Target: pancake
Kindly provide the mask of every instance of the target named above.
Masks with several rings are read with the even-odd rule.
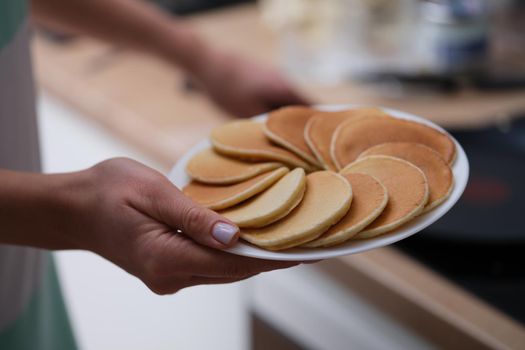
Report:
[[[219,186],[204,184],[193,181],[183,188],[183,193],[200,205],[214,210],[223,209],[233,206],[265,190],[276,182],[288,172],[288,168],[282,167],[269,172],[261,174],[253,178],[236,184]]]
[[[200,152],[190,159],[187,165],[186,170],[187,174],[194,180],[204,183],[221,185],[237,183],[254,177],[262,173],[281,167],[283,165],[276,162],[250,163],[241,161],[224,156],[215,152],[211,149],[207,149]]]
[[[429,200],[423,211],[425,212],[435,207],[440,204],[450,195],[454,183],[452,171],[449,166],[437,152],[430,148],[424,145],[415,143],[396,142],[394,143],[386,143],[375,146],[361,153],[360,158],[372,155],[384,155],[396,157],[407,161],[415,165],[423,171],[427,179],[429,190]]]
[[[371,147],[382,143],[391,142],[411,142],[424,144],[438,152],[449,165],[455,159],[455,146],[452,140],[445,134],[437,130],[423,124],[410,121],[393,118],[374,118],[372,119],[362,119],[355,121],[348,121],[338,126],[334,134],[331,147],[331,152],[333,161],[339,169],[352,162],[365,150]]]
[[[304,130],[307,123],[311,116],[318,112],[317,110],[302,106],[288,106],[270,112],[266,121],[264,131],[267,137],[276,143],[291,151],[313,165],[320,167],[319,162],[306,143],[304,137]]]
[[[287,150],[272,144],[263,132],[264,124],[259,122],[244,120],[231,122],[218,127],[213,130],[211,136],[211,141],[215,151],[222,154],[236,158],[254,161],[278,161],[293,167],[301,167],[308,171],[313,170],[313,167],[293,153]]]
[[[372,176],[366,174],[356,173],[351,173],[343,175],[350,183],[352,187],[353,197],[351,206],[347,214],[337,223],[315,240],[302,245],[310,248],[319,247],[328,247],[342,243],[355,236],[379,216],[384,209],[388,201],[388,196],[386,188]]]
[[[355,173],[364,173],[374,176],[387,189],[388,197],[388,202],[382,213],[369,225],[354,238],[369,238],[377,236],[392,230],[402,225],[421,213],[428,200],[428,193],[429,193],[427,181],[422,171],[414,165],[404,160],[388,156],[375,155],[362,158],[346,166],[341,172],[342,174]]]
[[[355,120],[359,118],[365,118],[381,116],[387,116],[382,110],[375,108],[361,108],[332,112],[321,112],[314,115],[309,119],[305,127],[304,134],[304,138],[307,144],[318,160],[323,167],[328,170],[337,170],[336,166],[333,162],[330,151],[331,143],[333,135],[337,127],[343,122],[351,119]]]
[[[281,250],[302,244],[315,239],[343,217],[347,212],[350,206],[352,198],[352,190],[348,181],[341,175],[328,171],[317,171],[306,176],[306,191],[300,204],[285,217],[269,226],[257,229],[241,229],[241,238],[255,245],[272,250]]]
[[[268,225],[284,217],[300,203],[303,197],[306,186],[305,174],[304,170],[300,168],[296,168],[284,176],[276,183],[268,189],[260,194],[246,201],[219,213],[242,228],[256,228]]]

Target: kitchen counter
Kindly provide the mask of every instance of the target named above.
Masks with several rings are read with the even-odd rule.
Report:
[[[110,47],[91,40],[79,39],[59,43],[37,36],[34,42],[36,72],[40,86],[100,123],[117,136],[134,145],[168,168],[190,147],[208,134],[212,128],[230,118],[197,92],[187,89],[184,74],[162,61],[137,53]],[[468,348],[502,348],[516,349],[525,344],[525,327],[492,306],[395,248],[383,248],[372,251],[319,263],[319,269],[363,296],[369,302],[438,345]],[[424,116],[445,126],[459,127],[477,125],[508,116],[525,108],[525,91],[516,91],[507,93],[466,91],[446,96],[438,95],[421,98],[390,99],[373,94],[369,87],[356,84],[347,84],[331,88],[297,86],[317,103],[355,103],[396,108]],[[277,42],[273,35],[261,22],[254,5],[247,5],[190,17],[186,20],[212,42],[267,64],[277,64]]]

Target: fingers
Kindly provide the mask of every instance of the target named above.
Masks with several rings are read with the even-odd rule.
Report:
[[[303,96],[299,95],[297,92],[286,86],[281,92],[280,96],[279,97],[283,104],[290,105],[309,105],[312,103]]]
[[[236,111],[234,115],[238,118],[249,118],[269,111],[268,104],[265,100],[259,99],[248,100],[244,101],[240,104],[237,102],[231,105],[226,108],[228,110]]]
[[[293,86],[290,82],[284,79],[283,76],[280,76],[275,79],[276,85],[274,88],[275,92],[280,95],[283,99],[288,101],[292,104],[301,104],[310,105],[311,103],[303,94],[299,92],[297,88]]]
[[[200,206],[184,195],[174,186],[170,183],[166,181],[166,183],[161,185],[152,192],[149,201],[149,205],[151,208],[149,215],[169,226],[175,231],[178,230],[183,234],[201,244],[210,247],[218,249],[223,249],[234,244],[237,240],[239,235],[239,228],[230,221],[211,210]]]
[[[193,286],[201,285],[222,284],[226,284],[238,282],[255,276],[258,274],[253,274],[248,276],[237,278],[217,278],[198,276],[192,276],[188,278],[184,278],[170,277],[157,280],[155,283],[151,283],[147,285],[153,292],[160,295],[164,295],[173,294],[185,288]]]
[[[318,260],[310,260],[300,262],[303,264],[315,264],[324,260],[320,259]]]
[[[282,269],[298,265],[298,262],[291,262],[257,259],[240,256],[217,250],[207,248],[199,245],[191,241],[175,235],[170,242],[171,247],[165,250],[166,253],[164,265],[172,274],[185,273],[206,277],[221,278],[241,278],[255,274],[278,269]]]
[[[177,200],[173,200],[173,205],[165,207],[167,220],[169,220],[168,224],[172,224],[185,235],[202,244],[211,247],[220,249],[231,245],[237,241],[239,234],[239,228],[235,225],[212,210],[200,206],[181,194]]]
[[[172,233],[160,235],[153,235],[153,240],[142,246],[143,254],[139,255],[141,271],[139,273],[140,278],[157,294],[168,294],[173,293],[182,288],[192,285],[206,283],[226,283],[248,278],[262,272],[286,268],[298,265],[298,262],[288,262],[256,259],[239,256],[203,246],[180,234]],[[199,276],[194,278],[188,276]]]
[[[257,273],[237,278],[218,278],[198,276],[192,276],[185,284],[184,282],[184,287],[187,287],[197,285],[201,285],[206,284],[204,285],[215,284],[224,284],[237,282],[242,281],[255,276],[259,274]]]
[[[267,102],[267,109],[270,110],[289,105],[311,105],[311,103],[308,99],[301,95],[294,89],[285,82],[280,81],[273,89],[268,91]]]
[[[178,291],[185,288],[200,285],[205,285],[226,284],[233,283],[242,281],[255,276],[258,274],[254,274],[248,276],[237,278],[217,278],[198,276],[191,276],[188,280],[181,282],[173,282],[174,289],[171,293]]]

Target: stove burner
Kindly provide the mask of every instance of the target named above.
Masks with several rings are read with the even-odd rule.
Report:
[[[476,295],[487,301],[517,320],[525,324],[525,165],[525,117],[504,125],[477,130],[452,132],[464,148],[470,161],[471,171],[469,183],[463,196],[453,209],[440,220],[419,234],[398,243],[396,247],[402,250]]]
[[[498,126],[475,130],[452,132],[465,149],[470,162],[471,172],[469,182],[463,196],[451,211],[428,229],[429,234],[438,237],[456,240],[481,241],[500,241],[513,240],[525,242],[525,118],[515,120],[504,127]]]

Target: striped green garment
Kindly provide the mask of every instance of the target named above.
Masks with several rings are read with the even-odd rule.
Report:
[[[52,257],[49,252],[27,247],[0,245],[0,350],[49,349],[76,349],[76,345],[68,319]],[[27,19],[27,4],[25,0],[0,0],[0,168],[36,172],[40,171],[40,162],[35,107],[35,97],[29,48],[30,29]]]

